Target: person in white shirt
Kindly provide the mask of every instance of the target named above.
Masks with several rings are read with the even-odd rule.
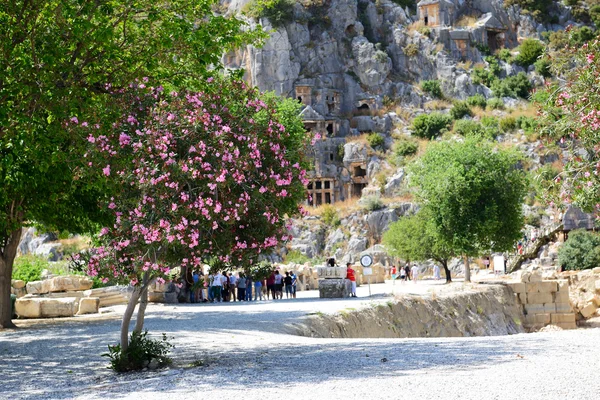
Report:
[[[213,277],[213,281],[211,287],[212,292],[213,302],[219,301],[222,302],[222,297],[223,279],[227,279],[219,272],[217,272]]]
[[[413,282],[416,284],[417,282],[419,271],[419,269],[416,264],[413,264],[412,268],[411,269],[411,273]]]
[[[440,271],[440,267],[436,264],[435,263],[433,270],[434,268],[434,278],[435,280],[439,280],[441,278]]]
[[[230,273],[229,276],[229,291],[231,295],[233,301],[235,302],[237,298],[237,291],[236,287],[237,287],[238,278],[232,273]]]

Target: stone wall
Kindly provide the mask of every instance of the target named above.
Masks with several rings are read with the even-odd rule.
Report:
[[[561,273],[560,277],[568,281],[570,290],[569,293],[570,299],[578,320],[588,319],[594,317],[600,317],[600,267],[591,270],[575,271],[569,271]]]
[[[391,301],[367,308],[329,315],[311,315],[299,323],[288,327],[291,333],[303,336],[327,338],[393,338],[416,337],[459,337],[515,334],[524,332],[522,324],[523,314],[512,293],[508,287],[501,285],[477,285],[463,292],[443,294],[430,298],[408,296],[398,297]]]
[[[570,303],[569,296],[569,286],[567,280],[543,280],[541,273],[537,272],[524,272],[521,276],[521,282],[509,282],[507,284],[512,290],[518,303],[522,308],[524,316],[523,323],[524,328],[530,330],[536,330],[548,325],[554,325],[564,329],[576,329],[576,318]]]

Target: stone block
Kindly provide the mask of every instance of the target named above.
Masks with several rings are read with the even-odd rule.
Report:
[[[551,322],[552,324],[561,323],[575,323],[576,321],[576,317],[574,313],[553,313],[555,314],[551,314]]]
[[[568,303],[569,301],[569,296],[567,291],[561,290],[563,291],[559,291],[553,294],[553,298],[555,303]]]
[[[30,294],[44,294],[49,292],[49,285],[47,280],[43,280],[45,281],[36,281],[28,282],[26,285],[27,293]]]
[[[596,280],[595,283],[595,291],[599,293],[600,293],[600,280]]]
[[[525,293],[520,293],[517,295],[518,301],[522,304],[527,304],[527,294]]]
[[[596,267],[592,269],[592,273],[598,275],[600,275],[600,267]]]
[[[597,306],[592,302],[589,303],[579,311],[584,318],[588,318],[592,316],[595,312],[597,308]]]
[[[173,304],[178,302],[177,293],[175,292],[149,292],[148,297],[149,301],[155,303],[162,303]]]
[[[100,303],[100,299],[97,297],[89,297],[80,299],[79,304],[77,315],[87,314],[98,313]]]
[[[21,318],[41,318],[41,298],[20,298],[16,300],[15,307],[15,311],[17,315]]]
[[[573,329],[577,329],[577,326],[575,322],[563,322],[565,323],[560,323],[554,324],[557,326],[561,328],[562,329],[568,330]]]
[[[540,304],[553,303],[553,297],[551,293],[528,293],[527,296],[527,303],[530,304]]]
[[[555,303],[545,303],[544,306],[544,311],[547,313],[556,313],[556,307]]]
[[[513,291],[513,292],[518,294],[521,293],[526,293],[526,284],[524,283],[519,282],[515,283],[509,283],[508,285]]]
[[[555,303],[556,311],[558,313],[572,313],[573,311],[572,307],[568,301],[566,302],[559,302]]]
[[[551,313],[544,313],[542,314],[535,314],[531,316],[535,324],[541,324],[545,325],[550,324],[551,318]]]
[[[525,312],[527,315],[536,314],[541,314],[546,312],[544,306],[544,304],[525,304],[524,307]]]
[[[532,283],[542,282],[543,277],[541,272],[536,270],[536,271],[531,272],[530,276],[529,277],[529,282]]]
[[[569,290],[569,284],[568,280],[564,279],[560,280],[557,280],[558,293],[563,291],[568,292]]]
[[[530,272],[524,271],[526,272],[522,272],[521,276],[520,276],[522,284],[523,283],[529,283],[530,278],[531,274]]]
[[[558,290],[558,285],[556,281],[543,281],[539,283],[537,283],[538,291],[538,292],[543,293],[550,293],[557,292]]]
[[[13,288],[17,289],[21,289],[25,287],[25,282],[21,280],[12,280],[11,283]]]
[[[150,291],[153,292],[159,292],[164,293],[175,292],[175,286],[172,282],[166,281],[168,282],[160,283],[155,281],[150,287]]]
[[[91,289],[93,285],[93,281],[87,277],[79,276],[60,276],[49,279],[49,292],[79,291],[83,291]]]
[[[351,290],[351,282],[346,279],[320,279],[319,282],[319,298],[345,298],[350,296]]]
[[[43,298],[41,302],[41,310],[42,318],[61,317],[72,317],[77,310],[77,298],[67,297],[69,298]]]

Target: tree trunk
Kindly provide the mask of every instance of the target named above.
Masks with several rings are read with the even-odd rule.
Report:
[[[15,259],[21,235],[21,227],[11,232],[10,236],[5,246],[0,251],[0,329],[14,328],[16,327],[12,321],[11,298],[10,300],[11,290],[11,282],[14,259]]]
[[[451,283],[452,281],[451,276],[451,272],[448,267],[447,262],[447,260],[442,260],[441,263],[444,269],[446,278],[446,283]]]
[[[464,266],[465,264],[464,281],[466,282],[471,282],[470,265],[468,256],[464,256]]]
[[[136,287],[133,292],[129,301],[123,317],[121,328],[121,340],[120,338],[121,346],[121,351],[124,352],[127,350],[129,343],[129,325],[134,311],[142,291],[140,287]]]
[[[138,309],[136,320],[136,325],[133,332],[141,333],[143,328],[144,324],[145,311],[147,306],[148,300],[149,276],[149,271],[145,271],[143,278],[143,282],[142,289],[140,297],[140,303]]]

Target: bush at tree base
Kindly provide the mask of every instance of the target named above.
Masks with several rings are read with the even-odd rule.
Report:
[[[139,370],[147,368],[153,361],[158,368],[169,365],[173,362],[168,356],[170,351],[174,346],[169,342],[165,333],[162,334],[162,340],[157,340],[147,337],[148,331],[142,333],[134,332],[131,335],[128,349],[123,353],[119,344],[112,346],[108,346],[109,352],[101,355],[110,359],[110,368],[117,372],[123,372]]]

